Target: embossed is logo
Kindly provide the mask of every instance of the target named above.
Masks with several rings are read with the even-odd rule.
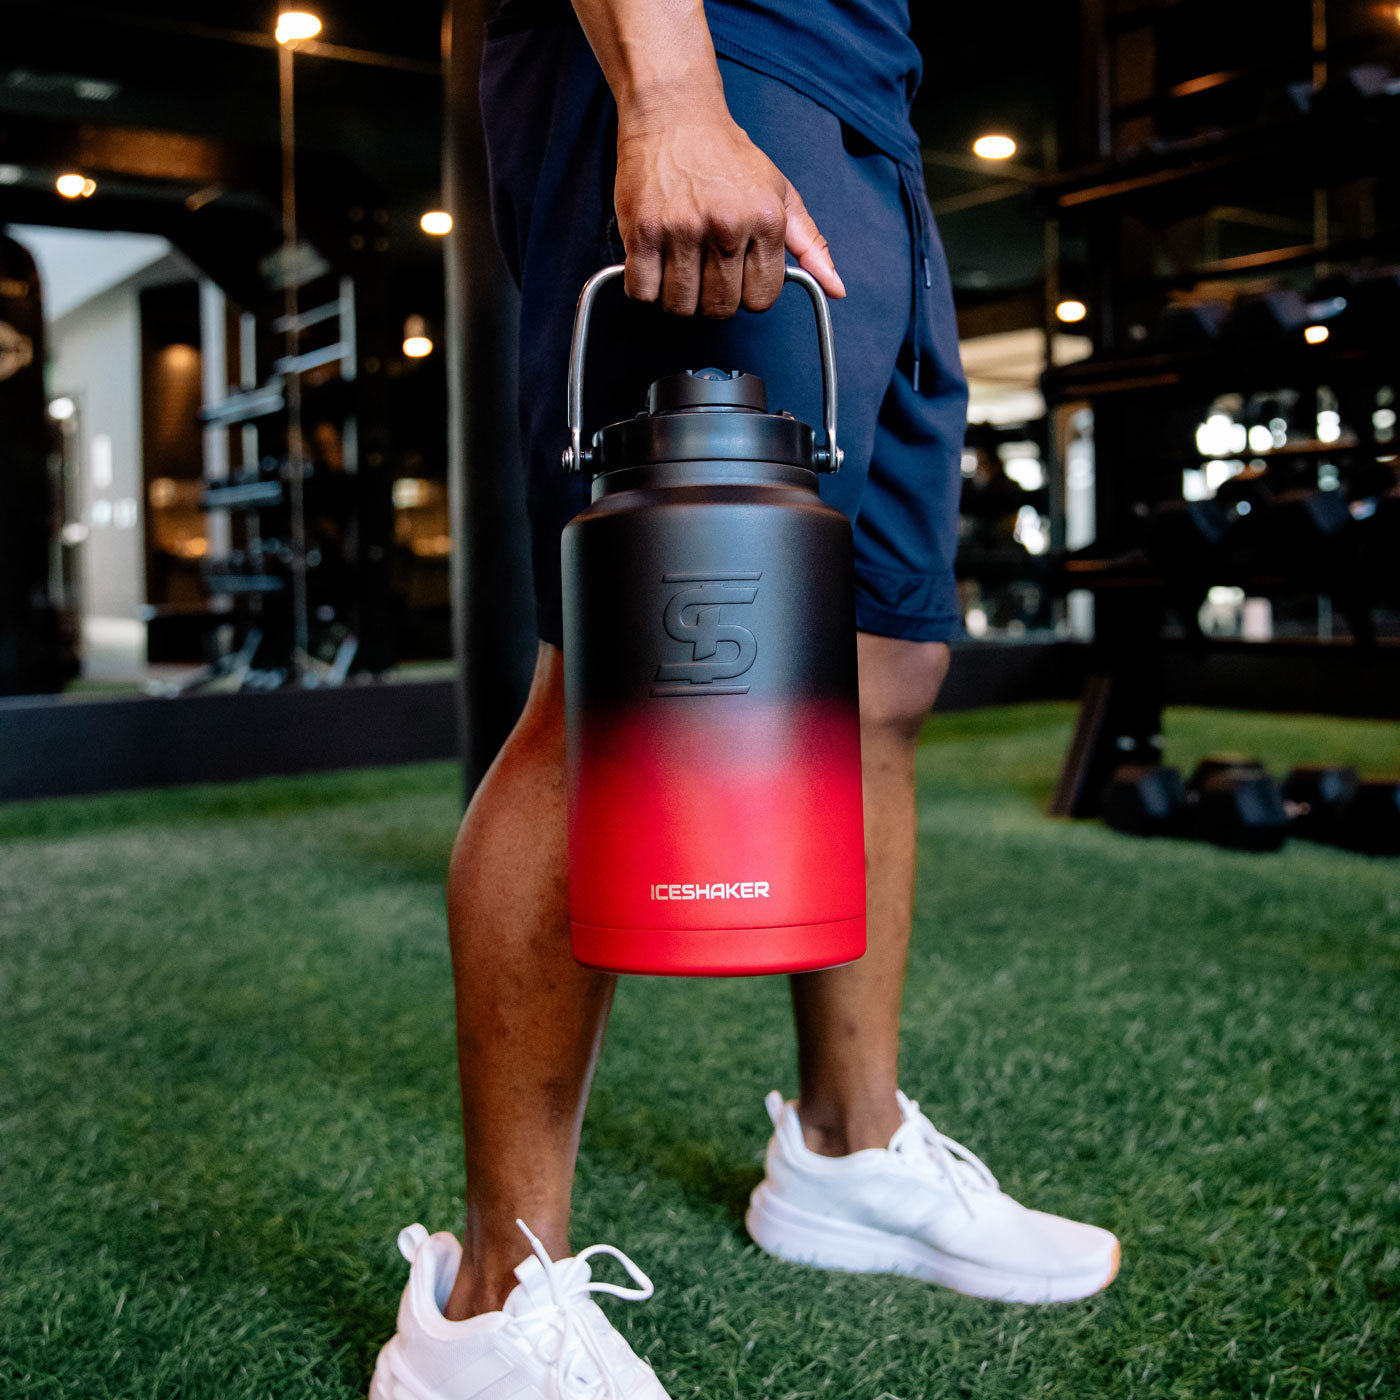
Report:
[[[670,597],[663,612],[663,628],[674,641],[687,645],[691,654],[685,660],[664,662],[658,667],[651,693],[655,697],[747,693],[749,685],[734,682],[750,670],[757,656],[757,639],[749,629],[733,621],[733,609],[755,602],[761,573],[665,574],[664,583],[682,585]]]

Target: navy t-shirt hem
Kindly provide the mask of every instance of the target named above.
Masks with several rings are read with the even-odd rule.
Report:
[[[917,168],[922,164],[921,148],[911,124],[885,120],[877,113],[841,100],[839,96],[813,79],[811,75],[786,65],[773,55],[756,50],[730,34],[717,12],[711,12],[710,21],[711,35],[717,55],[782,82],[832,113],[899,163]]]

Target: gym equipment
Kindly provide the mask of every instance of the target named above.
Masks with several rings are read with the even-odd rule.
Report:
[[[1290,288],[1280,288],[1260,293],[1243,296],[1236,302],[1225,326],[1225,334],[1233,343],[1246,344],[1276,339],[1295,333],[1312,320],[1309,304],[1300,293]]]
[[[1362,853],[1378,855],[1400,855],[1400,783],[1392,781],[1361,782],[1341,819],[1338,844]]]
[[[1196,501],[1172,501],[1161,503],[1149,514],[1144,526],[1143,545],[1148,557],[1162,568],[1189,567],[1218,560],[1249,518],[1260,519],[1274,503],[1274,495],[1261,470],[1248,470],[1226,480],[1211,499]]]
[[[1213,346],[1218,340],[1229,311],[1229,304],[1215,299],[1195,302],[1172,304],[1165,307],[1157,317],[1146,343],[1146,347],[1160,352],[1174,352],[1195,350]]]
[[[1213,498],[1199,501],[1178,501],[1159,504],[1146,519],[1143,534],[1143,546],[1149,558],[1164,569],[1208,562],[1222,549],[1236,523],[1236,516],[1221,502]]]
[[[1186,835],[1232,849],[1264,851],[1279,850],[1288,834],[1291,819],[1303,809],[1291,807],[1275,782],[1258,762],[1235,756],[1203,758],[1187,784],[1176,769],[1157,766],[1129,766],[1118,769],[1105,790],[1101,801],[1106,823],[1115,830],[1138,836]]]
[[[1305,839],[1339,844],[1344,834],[1344,820],[1358,790],[1358,776],[1353,768],[1341,766],[1300,766],[1292,769],[1282,784],[1282,792],[1286,801],[1297,805],[1300,810],[1295,822],[1294,833]]]
[[[1191,820],[1193,834],[1210,843],[1235,849],[1258,851],[1280,850],[1289,833],[1290,810],[1277,783],[1260,764],[1250,760],[1206,759],[1199,765],[1189,785],[1195,799]]]
[[[1182,835],[1186,833],[1188,810],[1188,792],[1177,769],[1160,766],[1126,766],[1117,770],[1107,786],[1102,801],[1104,820],[1110,828],[1127,834],[1145,837]]]
[[[1359,509],[1354,505],[1359,495],[1369,501],[1377,484],[1388,487],[1393,478],[1386,467],[1353,471],[1355,482],[1348,490],[1273,485],[1269,469],[1254,467],[1227,479],[1209,500],[1160,502],[1149,514],[1143,528],[1143,544],[1148,557],[1162,569],[1172,571],[1225,562],[1242,569],[1303,570],[1340,561],[1357,520],[1375,514],[1374,503]]]
[[[1276,495],[1266,469],[1261,467],[1252,467],[1226,479],[1217,490],[1214,498],[1242,522],[1252,516],[1261,516],[1270,510],[1276,502]]]
[[[1303,806],[1303,812],[1295,821],[1298,836],[1368,854],[1387,855],[1400,854],[1400,783],[1393,781],[1361,781],[1352,767],[1296,767],[1283,782],[1284,797]]]
[[[835,363],[828,306],[815,279],[793,267],[785,271],[812,299],[821,348],[825,442],[789,414],[769,414],[763,382],[751,374],[707,369],[662,377],[650,386],[645,413],[601,429],[583,446],[583,372],[591,308],[599,289],[624,271],[618,264],[591,276],[580,295],[571,351],[565,469],[592,475],[592,502],[563,530],[562,555],[569,806],[569,892],[574,954],[585,965],[628,972],[692,975],[772,973],[837,965],[861,956],[865,946],[865,890],[851,533],[847,520],[817,495],[817,472],[837,470]]]
[[[1369,854],[1400,855],[1400,781],[1359,781],[1354,768],[1332,765],[1296,766],[1280,786],[1257,761],[1236,756],[1214,756],[1202,760],[1187,783],[1176,769],[1153,765],[1120,766],[1106,787],[1100,800],[1105,821],[1113,830],[1140,837],[1190,836],[1235,849],[1270,851],[1279,849],[1289,835]]]
[[[1317,557],[1323,554],[1352,522],[1350,504],[1345,493],[1339,490],[1295,489],[1279,493],[1259,523],[1258,532],[1261,549],[1271,558],[1280,560]]]

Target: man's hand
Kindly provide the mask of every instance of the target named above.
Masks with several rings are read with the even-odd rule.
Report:
[[[618,105],[619,127],[615,211],[626,252],[625,286],[629,295],[680,315],[732,316],[740,306],[757,311],[769,308],[782,289],[785,247],[833,298],[846,295],[827,246],[796,190],[729,115],[702,0],[572,0]]]
[[[784,249],[790,250],[833,298],[846,295],[827,245],[795,189],[724,110],[705,114],[674,114],[620,127],[615,205],[626,256],[625,286],[629,296],[648,303],[659,299],[666,311],[683,316],[699,311],[711,318],[728,318],[741,306],[752,311],[767,310],[783,289]]]

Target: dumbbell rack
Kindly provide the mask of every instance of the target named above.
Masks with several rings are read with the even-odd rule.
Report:
[[[295,454],[263,455],[264,438],[285,451],[291,440],[286,418],[291,384],[322,370],[336,370],[341,384],[354,385],[357,371],[355,292],[350,276],[331,277],[314,261],[303,269],[295,260],[272,264],[272,275],[322,289],[324,304],[271,320],[268,332],[280,338],[286,352],[272,363],[270,374],[259,377],[260,343],[268,341],[252,311],[238,315],[237,358],[238,385],[203,405],[200,417],[211,432],[238,431],[242,468],[207,481],[202,502],[204,510],[223,519],[214,535],[225,543],[220,555],[205,564],[204,584],[209,596],[231,610],[218,615],[238,623],[238,648],[179,679],[152,687],[155,693],[171,696],[209,687],[270,690],[291,682],[307,686],[344,684],[359,646],[353,632],[342,640],[331,663],[311,654],[306,579],[308,568],[304,491],[310,465]],[[333,379],[329,391],[351,456],[357,435],[354,408],[335,396]],[[266,520],[278,521],[276,547],[267,540]],[[314,327],[318,343],[306,349],[299,338]],[[235,536],[243,542],[238,550],[228,547]]]
[[[1272,705],[1305,708],[1302,684],[1291,698],[1289,677],[1322,668],[1355,673],[1376,714],[1400,717],[1400,646],[1367,633],[1368,612],[1356,595],[1400,594],[1400,563],[1359,572],[1350,544],[1329,554],[1292,549],[1283,558],[1205,550],[1198,559],[1163,560],[1144,549],[1144,523],[1166,503],[1183,501],[1182,470],[1206,464],[1193,435],[1218,396],[1295,389],[1306,405],[1325,384],[1349,410],[1354,440],[1324,443],[1294,435],[1279,449],[1230,453],[1292,486],[1320,462],[1335,466],[1344,491],[1352,472],[1398,450],[1357,406],[1374,402],[1378,385],[1400,387],[1400,284],[1380,275],[1400,261],[1400,183],[1392,153],[1400,133],[1400,86],[1378,64],[1400,74],[1400,26],[1390,39],[1343,33],[1325,0],[1288,0],[1278,7],[1277,33],[1260,37],[1253,69],[1233,54],[1210,54],[1210,26],[1199,28],[1194,50],[1167,26],[1187,27],[1198,0],[1170,4],[1085,0],[1086,52],[1097,73],[1086,74],[1085,165],[1045,187],[1059,243],[1084,248],[1086,272],[1082,286],[1065,283],[1089,305],[1094,357],[1046,373],[1045,390],[1051,413],[1087,403],[1094,409],[1096,544],[1062,561],[1061,590],[1088,589],[1095,598],[1095,649],[1077,727],[1050,810],[1058,816],[1094,816],[1106,781],[1118,765],[1160,762],[1163,706],[1172,698],[1176,665],[1223,649],[1195,627],[1193,603],[1212,585],[1238,585],[1248,593],[1337,595],[1350,617],[1355,642],[1254,644],[1290,656]],[[1389,530],[1400,562],[1399,497],[1372,509],[1370,546]],[[1297,194],[1307,220],[1300,228],[1259,212],[1278,205],[1281,191]],[[1325,318],[1326,340],[1307,344],[1295,315],[1300,305]],[[1172,613],[1185,619],[1183,640],[1164,635]],[[1258,224],[1246,237],[1226,222],[1224,214]],[[1338,288],[1352,292],[1344,309],[1334,301]],[[1228,227],[1236,246],[1219,246]]]

